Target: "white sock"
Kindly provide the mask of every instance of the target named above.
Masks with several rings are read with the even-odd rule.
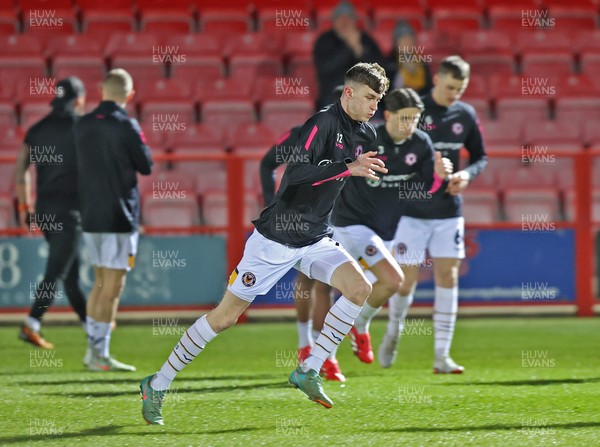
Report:
[[[307,371],[311,369],[319,372],[324,362],[331,353],[341,342],[353,326],[354,321],[361,311],[361,307],[353,303],[342,295],[330,309],[325,318],[322,331],[319,336],[315,341],[311,354],[301,366],[303,371]]]
[[[311,331],[313,343],[314,345],[314,342],[318,337],[320,335],[321,331],[316,329],[313,327]]]
[[[92,317],[88,316],[86,316],[86,331],[88,344],[88,348],[93,349],[93,329],[95,321]]]
[[[381,308],[377,306],[377,308],[370,306],[366,301],[359,315],[356,319],[354,325],[358,332],[359,333],[364,333],[368,332],[370,323],[373,317],[378,313]]]
[[[306,346],[313,346],[312,329],[312,321],[310,318],[308,321],[304,322],[297,321],[297,328],[299,344],[299,348],[302,348]]]
[[[214,339],[217,335],[208,323],[206,314],[197,320],[193,325],[188,328],[174,348],[168,358],[150,384],[156,390],[167,390],[177,374],[195,358],[205,347],[210,341]]]
[[[33,331],[38,333],[41,329],[41,321],[37,319],[30,316],[27,316],[24,323],[28,327]]]
[[[435,287],[435,294],[433,318],[433,323],[435,338],[434,347],[436,359],[448,357],[453,337],[457,313],[458,303],[458,287],[450,288]]]
[[[335,360],[336,356],[336,353],[339,345],[337,346],[335,346],[331,352],[328,357],[330,359]],[[313,329],[312,332],[312,336],[313,340],[316,340],[320,334],[321,333],[320,330]]]
[[[110,356],[109,351],[110,342],[111,326],[111,322],[102,322],[94,321],[92,325],[92,344],[95,354],[101,357],[107,358]]]
[[[392,338],[398,338],[402,333],[404,326],[404,322],[408,312],[408,310],[414,299],[414,295],[412,293],[406,296],[402,296],[396,293],[389,299],[389,318],[387,328],[387,335]]]

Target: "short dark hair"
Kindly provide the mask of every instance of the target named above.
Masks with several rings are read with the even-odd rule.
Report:
[[[423,112],[424,108],[424,104],[418,94],[412,88],[398,88],[390,91],[384,98],[384,109],[390,112],[395,112],[404,108],[416,108]]]
[[[346,73],[344,81],[345,84],[350,81],[360,83],[366,85],[378,93],[383,95],[389,89],[389,80],[386,75],[385,71],[378,63],[361,63],[354,64]]]
[[[469,78],[470,74],[470,65],[463,59],[459,55],[454,55],[445,58],[441,63],[439,67],[438,74],[440,75],[451,74],[453,78],[461,81]]]

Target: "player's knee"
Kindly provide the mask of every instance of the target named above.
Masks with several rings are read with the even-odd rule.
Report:
[[[351,284],[344,296],[354,303],[362,306],[372,291],[372,287],[371,283],[362,278],[358,280]]]

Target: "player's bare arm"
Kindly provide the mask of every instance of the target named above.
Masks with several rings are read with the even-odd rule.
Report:
[[[369,151],[359,156],[354,162],[347,164],[348,169],[349,169],[351,176],[359,176],[368,178],[374,180],[380,179],[375,174],[375,172],[386,174],[388,171],[383,161],[374,156],[378,153],[375,151]]]

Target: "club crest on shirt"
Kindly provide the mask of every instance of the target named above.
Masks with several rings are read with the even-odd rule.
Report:
[[[363,149],[362,145],[360,145],[356,147],[354,152],[355,156],[355,158],[357,158],[363,153]]]
[[[402,243],[399,243],[396,249],[398,254],[405,254],[407,250],[407,248],[406,244]]]
[[[452,132],[457,135],[459,135],[462,133],[464,129],[462,124],[460,123],[453,123],[452,128]]]
[[[365,250],[366,255],[369,256],[373,256],[376,254],[378,250],[377,249],[374,245],[368,245]]]
[[[250,272],[245,272],[242,276],[242,282],[244,286],[249,287],[253,286],[256,282],[256,278],[254,274]]]
[[[404,160],[407,165],[411,166],[416,163],[417,159],[417,158],[416,154],[412,153],[409,153],[405,155]]]

